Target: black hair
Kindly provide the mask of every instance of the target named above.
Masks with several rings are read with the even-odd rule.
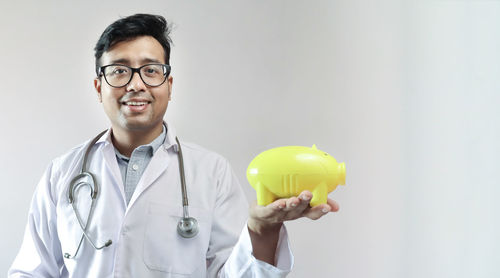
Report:
[[[133,39],[140,36],[151,36],[157,40],[162,46],[164,50],[166,64],[169,64],[171,39],[169,38],[170,29],[164,17],[159,15],[143,14],[135,14],[115,21],[104,30],[97,43],[94,49],[95,53],[95,58],[96,72],[98,72],[100,66],[100,59],[102,55],[117,43],[120,42]]]

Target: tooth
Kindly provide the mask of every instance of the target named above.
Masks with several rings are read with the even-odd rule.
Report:
[[[145,102],[137,102],[129,101],[131,102],[126,102],[127,105],[132,105],[136,106],[140,105],[144,105],[147,103]]]

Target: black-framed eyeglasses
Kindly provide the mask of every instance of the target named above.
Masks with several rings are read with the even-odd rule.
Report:
[[[103,76],[107,83],[112,87],[118,88],[126,86],[132,79],[135,72],[137,72],[143,82],[147,85],[152,87],[156,87],[162,85],[165,81],[169,75],[171,69],[170,65],[164,64],[147,64],[142,66],[138,68],[133,68],[125,65],[117,64],[112,64],[104,66],[98,68],[98,76]]]

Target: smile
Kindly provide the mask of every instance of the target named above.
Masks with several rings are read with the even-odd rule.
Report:
[[[143,99],[136,99],[132,100],[126,100],[121,102],[123,108],[125,108],[125,111],[129,111],[126,113],[131,113],[135,114],[138,113],[142,113],[148,110],[149,106],[150,108],[151,101],[150,101]]]
[[[144,101],[126,101],[128,102],[123,102],[122,104],[130,106],[142,106],[147,104],[150,102]]]

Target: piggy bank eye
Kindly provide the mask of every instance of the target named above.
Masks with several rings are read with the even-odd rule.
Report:
[[[326,153],[323,154],[326,156],[328,156],[328,154]]]

